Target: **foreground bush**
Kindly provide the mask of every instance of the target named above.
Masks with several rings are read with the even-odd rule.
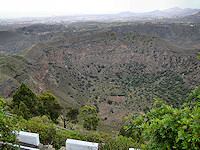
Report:
[[[143,133],[145,137],[150,139],[151,144],[148,148],[160,149],[158,148],[169,149],[190,149],[195,150],[199,149],[200,145],[200,121],[199,123],[200,115],[200,110],[199,103],[197,103],[197,105],[192,108],[188,106],[185,104],[183,108],[177,109],[175,109],[170,106],[162,104],[161,105],[157,110],[153,110],[145,116],[151,119],[146,123],[141,126],[145,129]]]
[[[154,105],[156,109],[153,109],[149,112],[140,116],[136,114],[130,119],[132,119],[126,127],[125,126],[126,131],[126,135],[133,137],[135,139],[137,139],[139,144],[142,145],[142,143],[149,143],[143,145],[145,149],[188,149],[195,150],[199,149],[200,145],[200,104],[198,100],[199,98],[199,90],[197,87],[190,95],[190,103],[185,103],[180,109],[174,108],[171,106],[166,105],[161,101],[157,99]]]
[[[15,134],[16,132],[14,131],[18,131],[18,124],[15,124],[16,119],[15,117],[9,118],[7,115],[7,104],[5,100],[0,97],[0,136],[1,134],[0,138],[0,142],[4,142],[3,143],[1,147],[1,149],[18,149],[13,147],[14,144],[18,144],[18,140],[16,138],[16,134]],[[8,145],[8,143],[12,144],[13,145]]]
[[[135,147],[135,142],[130,136],[129,138],[125,137],[124,137],[120,135],[121,136],[115,137],[117,138],[109,137],[107,138],[105,144],[105,145],[100,146],[100,149],[103,150],[127,150],[132,147]]]

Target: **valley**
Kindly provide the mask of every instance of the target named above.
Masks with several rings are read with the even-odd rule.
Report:
[[[191,90],[195,87],[200,84],[200,62],[197,57],[199,51],[200,35],[200,29],[199,22],[172,23],[161,20],[156,22],[79,22],[67,24],[24,24],[8,30],[0,31],[0,94],[3,98],[10,99],[12,95],[17,89],[21,82],[25,83],[38,94],[40,94],[48,89],[56,96],[62,105],[80,108],[85,105],[93,107],[96,109],[100,118],[100,125],[99,129],[104,132],[119,131],[124,118],[136,112],[141,114],[151,109],[155,98],[159,98],[163,100],[168,104],[179,108],[184,102]],[[199,16],[199,12],[195,15]]]

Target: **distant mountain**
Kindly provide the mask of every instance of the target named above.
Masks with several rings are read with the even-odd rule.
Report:
[[[176,7],[174,8],[168,9],[163,11],[163,15],[164,14],[174,17],[174,16],[178,16],[185,17],[183,16],[193,15],[199,12],[200,12],[200,9],[195,9],[187,8],[183,9]]]
[[[187,8],[183,9],[176,7],[174,8],[172,8],[161,11],[158,13],[154,15],[156,16],[169,17],[180,16],[184,16],[194,14],[200,11],[200,9],[193,9]]]
[[[152,18],[159,17],[172,17],[185,16],[194,14],[200,11],[200,9],[194,9],[188,8],[182,9],[178,7],[174,7],[174,8],[167,9],[162,11],[161,10],[157,10],[150,12],[141,13],[125,12],[119,13],[119,15],[123,15],[135,17],[154,17]]]

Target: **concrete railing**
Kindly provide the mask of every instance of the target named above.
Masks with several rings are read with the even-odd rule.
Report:
[[[39,134],[35,133],[31,133],[22,131],[20,131],[17,136],[17,138],[19,141],[20,142],[33,145],[35,146],[39,146],[40,142],[39,141]]]
[[[66,142],[66,150],[98,150],[98,143],[89,142],[77,140],[69,139],[67,139]]]
[[[12,146],[15,147],[19,147],[20,144],[20,148],[34,150],[39,150],[38,145],[39,147],[40,142],[39,141],[39,134],[35,133],[24,132],[22,131],[18,132],[12,131],[14,132],[12,133],[17,135],[18,142],[19,140],[19,145],[16,144]],[[0,148],[3,144],[6,144],[4,143],[0,141]],[[5,143],[9,145],[13,145],[10,143]]]

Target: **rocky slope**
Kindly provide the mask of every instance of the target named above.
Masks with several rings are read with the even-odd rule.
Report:
[[[56,25],[58,24],[53,25],[39,24],[34,24],[22,25],[16,28],[14,24],[12,27],[4,28],[3,27],[2,31],[0,27],[0,52],[2,52],[15,53],[25,49],[37,43],[42,42],[48,42],[55,41],[71,37],[77,36],[90,34],[94,32],[96,32],[100,30],[97,25],[98,23],[93,27],[93,22],[88,25],[83,27],[79,27],[79,26],[75,24],[68,27],[64,25]]]

